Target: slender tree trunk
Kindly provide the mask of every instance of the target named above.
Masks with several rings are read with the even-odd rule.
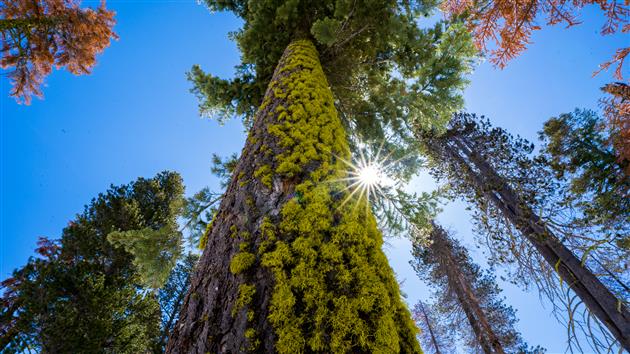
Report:
[[[423,303],[421,301],[420,303],[420,307],[429,331],[431,339],[433,346],[435,349],[436,354],[441,354],[441,352],[439,348],[440,347],[438,342],[435,336],[432,324],[427,314]]]
[[[192,279],[190,288],[167,347],[167,353],[240,353],[250,351],[270,353],[331,352],[366,352],[409,353],[420,352],[410,314],[401,299],[397,283],[381,249],[382,239],[373,217],[365,206],[357,207],[358,200],[350,198],[343,178],[347,176],[342,160],[350,157],[343,126],[336,112],[332,95],[313,44],[306,39],[289,44],[280,60],[255,119],[239,161],[216,216],[207,231],[207,244]]]
[[[174,301],[172,310],[170,311],[168,320],[164,328],[164,332],[160,335],[159,346],[161,351],[165,348],[169,333],[179,309],[181,304],[184,299],[186,289],[180,289],[180,291],[175,301]]]
[[[487,197],[526,238],[549,264],[580,298],[592,314],[598,318],[610,331],[626,350],[630,350],[630,314],[625,305],[610,292],[588,268],[566,247],[561,243],[559,239],[507,183],[503,180],[486,160],[475,151],[474,147],[462,137],[453,135],[444,147],[451,158],[455,159],[472,181],[478,191]]]
[[[452,252],[452,247],[448,239],[446,232],[438,225],[434,223],[431,234],[432,246],[432,251],[437,253],[439,261],[446,270],[449,286],[452,291],[454,291],[475,334],[478,342],[485,354],[505,354],[502,346],[497,336],[494,332],[473,290],[469,281],[463,273]]]

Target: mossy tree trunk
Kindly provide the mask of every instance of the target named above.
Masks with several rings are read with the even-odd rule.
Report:
[[[340,158],[349,159],[349,153],[345,132],[334,106],[332,94],[321,67],[315,46],[309,40],[298,40],[287,47],[274,73],[216,217],[207,230],[207,242],[167,348],[168,353],[239,353],[248,351],[288,353],[319,352],[411,353],[420,351],[415,337],[416,329],[401,298],[394,275],[381,248],[382,237],[365,201],[353,199],[345,202],[349,194],[344,181],[345,167]]]
[[[452,246],[449,242],[447,234],[441,226],[433,223],[433,229],[431,233],[431,252],[435,252],[436,257],[444,269],[447,276],[449,289],[454,292],[472,328],[476,338],[484,353],[489,354],[506,354],[487,317],[482,308],[469,280],[467,280],[454,255]]]
[[[480,195],[485,197],[490,202],[513,224],[534,247],[551,267],[556,271],[563,282],[569,286],[586,306],[591,313],[603,323],[626,350],[630,350],[630,313],[627,308],[560,240],[545,224],[531,208],[475,149],[473,143],[468,141],[465,137],[453,131],[446,134],[447,138],[441,141],[442,155],[451,160],[460,168],[462,174],[469,180]]]

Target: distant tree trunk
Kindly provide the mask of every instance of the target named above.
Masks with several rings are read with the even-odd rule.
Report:
[[[313,44],[306,39],[289,44],[280,60],[255,119],[246,143],[215,218],[207,230],[207,243],[194,275],[179,318],[167,346],[167,353],[240,353],[248,351],[272,353],[325,352],[420,352],[410,314],[403,303],[393,273],[381,248],[382,240],[373,217],[365,207],[356,207],[356,199],[345,200],[350,195],[344,188],[345,168],[340,158],[349,159],[349,151],[343,126],[336,112],[332,95]]]
[[[426,312],[426,310],[423,303],[419,301],[420,309],[421,311],[423,316],[426,323],[427,328],[430,334],[432,344],[435,349],[435,354],[442,354],[440,350],[440,346],[435,335],[433,328],[432,322],[429,318]]]
[[[630,314],[627,309],[599,280],[590,270],[586,268],[574,254],[560,242],[559,238],[552,232],[530,207],[498,174],[486,160],[475,151],[474,145],[456,132],[449,132],[443,142],[443,148],[447,156],[455,161],[463,169],[462,173],[467,175],[471,180],[476,190],[483,195],[504,214],[507,219],[521,232],[549,264],[580,298],[592,314],[596,316],[610,331],[626,350],[630,350]]]
[[[446,271],[449,287],[456,295],[459,302],[475,334],[478,343],[486,354],[505,354],[502,346],[497,336],[494,332],[488,320],[470,283],[466,278],[452,252],[452,247],[449,242],[446,232],[438,225],[434,223],[431,235],[431,251],[436,253],[438,261],[442,263],[442,266]]]

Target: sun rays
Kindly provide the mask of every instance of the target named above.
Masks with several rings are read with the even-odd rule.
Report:
[[[348,167],[348,177],[337,180],[345,182],[349,184],[342,190],[345,191],[351,190],[343,201],[340,206],[341,207],[356,196],[359,203],[356,203],[355,208],[365,198],[366,208],[369,208],[371,198],[375,197],[379,194],[383,194],[383,188],[392,186],[397,183],[387,175],[387,170],[398,161],[388,162],[391,153],[381,158],[382,144],[374,156],[371,157],[367,149],[359,149],[358,161],[350,161],[340,158]]]

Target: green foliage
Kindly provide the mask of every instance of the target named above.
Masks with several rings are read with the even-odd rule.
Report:
[[[242,53],[242,63],[237,67],[235,79],[225,80],[203,72],[200,67],[194,66],[188,76],[193,83],[192,91],[199,97],[201,113],[221,120],[235,115],[242,116],[249,126],[262,100],[277,63],[288,44],[295,39],[309,39],[314,41],[321,56],[322,65],[333,93],[335,105],[351,140],[351,149],[356,150],[360,141],[379,144],[386,139],[385,153],[396,152],[403,155],[416,150],[417,145],[409,128],[443,128],[453,112],[462,107],[461,89],[466,85],[465,75],[471,71],[472,59],[476,53],[469,34],[462,25],[440,22],[428,28],[420,27],[424,16],[428,16],[437,5],[437,1],[355,0],[255,0],[225,1],[205,0],[206,5],[213,11],[231,11],[244,20],[243,27],[232,35]]]
[[[158,303],[154,294],[138,290],[143,281],[133,262],[134,256],[122,248],[113,247],[107,240],[107,235],[115,231],[158,230],[174,225],[183,195],[183,188],[180,175],[165,171],[150,179],[141,178],[129,185],[113,187],[92,201],[63,231],[59,242],[43,240],[38,251],[42,258],[31,258],[25,266],[14,271],[12,277],[2,282],[3,295],[0,316],[0,350],[4,353],[21,353],[28,348],[44,352],[67,353],[105,352],[136,353],[151,351],[157,347],[160,321]]]
[[[220,185],[222,189],[226,188],[228,184],[234,170],[238,162],[238,155],[234,153],[227,158],[223,159],[219,156],[215,154],[212,155],[212,163],[211,172],[220,179]]]
[[[573,207],[581,211],[582,215],[577,220],[578,224],[587,225],[592,224],[601,225],[601,231],[613,235],[618,233],[619,239],[614,242],[624,245],[623,237],[630,237],[626,227],[630,221],[630,177],[624,172],[630,162],[618,159],[604,128],[604,120],[594,112],[586,110],[576,110],[575,112],[551,118],[546,122],[540,136],[543,143],[540,157],[568,187],[563,196],[563,204]]]
[[[164,351],[166,346],[166,342],[176,323],[179,317],[179,313],[190,284],[190,278],[200,256],[192,253],[188,253],[181,259],[171,272],[165,285],[159,289],[157,296],[161,313],[160,339],[159,344],[159,351]]]
[[[211,228],[211,224],[216,214],[218,206],[222,198],[223,192],[229,182],[230,178],[238,160],[238,156],[234,154],[224,159],[213,153],[211,172],[220,179],[221,192],[212,192],[209,187],[205,187],[191,197],[186,199],[182,215],[186,222],[184,226],[188,231],[187,236],[189,245],[198,245],[198,248],[203,249],[207,240],[207,236]]]
[[[327,18],[319,19],[314,22],[311,28],[311,33],[318,43],[320,43],[329,47],[334,44],[338,40],[337,35],[341,28],[342,22],[336,19]]]
[[[374,197],[371,201],[371,205],[375,215],[385,233],[392,236],[404,235],[413,239],[427,233],[431,228],[431,220],[439,213],[438,201],[444,191],[439,190],[428,193],[424,192],[420,193],[409,193],[402,190],[400,186],[389,187],[384,186],[374,193]]]
[[[156,230],[145,228],[140,230],[114,231],[107,236],[107,240],[116,247],[122,247],[128,252],[134,256],[133,264],[137,269],[144,287],[152,289],[157,289],[163,286],[181,254],[182,242],[182,234],[178,230],[174,230],[171,225]]]

